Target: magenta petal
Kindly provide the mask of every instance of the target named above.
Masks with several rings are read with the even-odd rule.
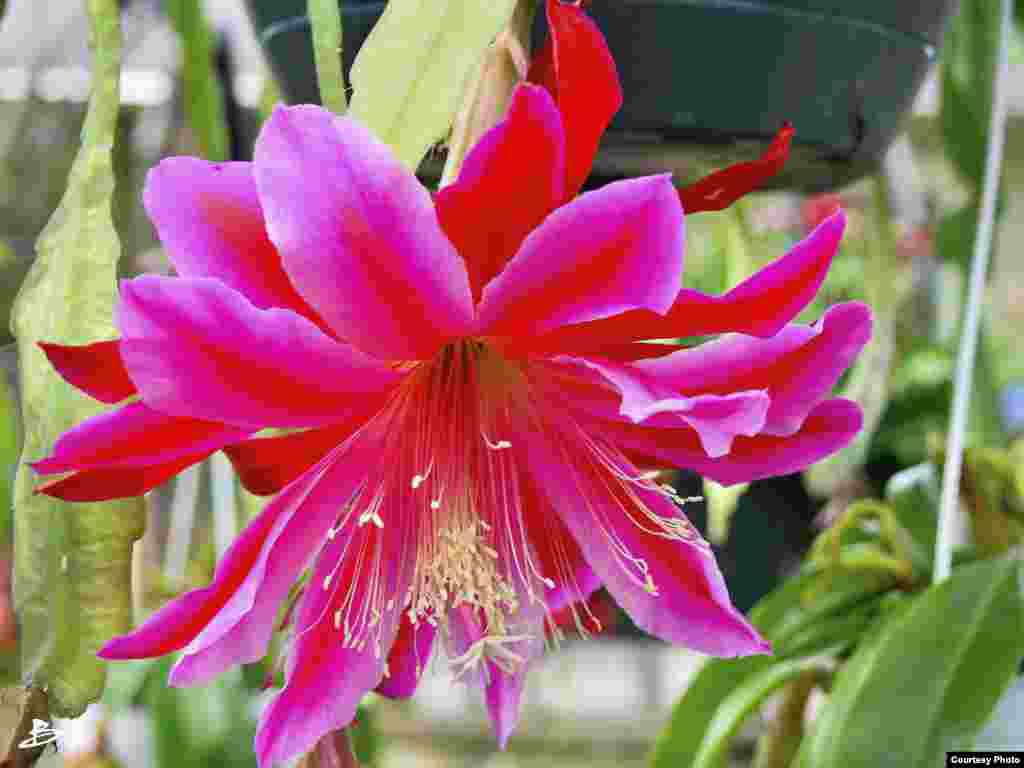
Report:
[[[390,698],[399,699],[409,698],[413,695],[432,653],[435,631],[434,627],[425,622],[420,622],[414,627],[407,615],[403,614],[397,636],[388,656],[388,666],[386,674],[376,690],[380,694]]]
[[[642,630],[670,642],[681,644],[711,655],[732,656],[768,652],[769,645],[730,603],[725,584],[707,544],[684,520],[675,505],[661,494],[615,476],[638,478],[641,473],[609,446],[602,447],[603,460],[597,461],[575,426],[565,424],[560,428],[552,425],[544,434],[519,435],[532,478],[545,492],[609,592]],[[686,540],[658,535],[646,513],[689,527]],[[555,449],[557,439],[562,450]]]
[[[695,430],[707,455],[717,457],[729,452],[734,438],[739,435],[751,436],[759,433],[764,425],[770,402],[768,394],[760,390],[733,392],[722,395],[701,395],[689,397],[672,390],[655,377],[635,364],[574,358],[558,357],[551,362],[576,369],[578,374],[584,368],[599,375],[621,395],[619,413],[636,423],[640,422],[676,426],[681,422]]]
[[[472,331],[474,320],[473,302],[464,262],[441,230],[430,194],[365,127],[350,119],[337,117],[325,110],[309,105],[276,109],[264,126],[255,147],[255,177],[271,240],[279,247],[285,269],[299,293],[315,308],[340,337],[380,358],[399,359],[429,357],[449,339]]]
[[[812,408],[829,394],[839,377],[858,355],[871,336],[871,310],[864,304],[851,302],[832,306],[814,326],[790,325],[769,339],[740,335],[730,335],[694,348],[684,350],[655,359],[639,361],[633,364],[666,386],[688,395],[711,393],[721,394],[748,389],[765,389],[772,399],[763,433],[781,435],[792,434],[797,431]]]
[[[86,469],[140,467],[166,463],[194,454],[205,454],[248,436],[248,431],[215,422],[169,416],[154,410],[140,402],[134,402],[88,418],[66,432],[56,441],[51,455],[31,465],[38,474],[52,474]]]
[[[812,410],[796,433],[784,437],[765,435],[736,439],[729,454],[719,458],[710,458],[703,451],[695,435],[687,430],[654,428],[621,424],[602,427],[622,450],[647,462],[690,469],[726,486],[799,471],[845,447],[858,433],[862,425],[861,409],[855,402],[840,398],[822,401]]]
[[[506,119],[483,136],[467,156],[457,180],[437,193],[435,200],[438,218],[446,234],[466,262],[474,297],[478,299],[482,289],[514,255],[525,238],[563,199],[565,155],[565,137],[559,112],[550,95],[541,87],[521,84],[515,89]],[[501,206],[500,214],[484,216],[480,212],[492,209],[497,203]],[[523,159],[531,157],[531,172],[523,173]]]
[[[260,767],[265,768],[310,749],[326,733],[350,724],[362,696],[382,683],[387,656],[394,643],[403,616],[401,603],[412,582],[414,559],[407,555],[414,550],[418,529],[401,507],[407,499],[386,497],[379,513],[386,522],[383,529],[371,523],[359,524],[363,500],[338,510],[343,518],[322,548],[298,607],[295,645],[288,659],[286,685],[263,712],[256,736],[256,749]]]
[[[683,213],[668,174],[617,182],[581,196],[553,212],[525,241],[501,274],[485,287],[479,309],[482,334],[501,336],[539,335],[567,324],[582,323],[640,308],[659,313],[667,312],[677,296],[681,279],[684,241]]]
[[[267,236],[251,164],[247,162],[213,163],[190,157],[174,157],[163,160],[147,174],[143,195],[144,205],[178,275],[182,277],[213,277],[237,290],[259,308],[283,307],[316,320],[315,314],[296,292],[282,266],[280,256]]]
[[[141,496],[172,478],[188,467],[203,460],[209,455],[208,451],[184,456],[169,462],[136,467],[118,467],[81,470],[61,479],[38,487],[34,492],[71,502],[92,502]]]
[[[259,310],[239,293],[215,279],[145,276],[123,282],[117,320],[122,332],[121,356],[145,403],[165,413],[186,417],[213,419],[245,427],[315,427],[346,420],[352,413],[353,396],[378,392],[395,383],[400,376],[382,363],[328,337],[312,322],[286,309]]]
[[[602,347],[640,340],[678,338],[733,332],[763,337],[774,336],[813,299],[824,279],[843,234],[846,221],[843,211],[837,211],[782,257],[763,268],[722,296],[710,296],[691,289],[683,289],[665,316],[647,310],[639,309],[603,319],[563,327],[549,333],[508,343],[509,353],[534,354],[562,352],[573,354],[599,354]]]
[[[275,521],[255,561],[230,598],[189,645],[171,673],[171,685],[189,685],[208,681],[233,664],[251,662],[263,656],[271,637],[276,614],[302,570],[324,542],[340,511],[364,481],[368,466],[379,457],[377,441],[358,437],[332,451],[312,469],[282,491],[269,505],[275,507]]]
[[[110,340],[79,346],[71,346],[42,342],[38,343],[50,362],[65,381],[88,394],[95,399],[110,404],[117,403],[135,394],[136,389],[123,365],[119,351],[120,340]]]

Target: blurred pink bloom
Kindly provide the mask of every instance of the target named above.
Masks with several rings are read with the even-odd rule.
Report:
[[[580,60],[555,61],[559,100],[542,86],[520,85],[505,119],[473,148],[458,179],[434,198],[363,126],[313,106],[278,108],[259,134],[253,163],[209,163],[182,157],[164,160],[148,177],[144,202],[179,276],[142,276],[122,283],[116,319],[121,338],[84,347],[42,346],[66,380],[106,403],[134,399],[67,432],[35,469],[44,474],[71,473],[40,490],[73,501],[140,495],[217,450],[226,451],[249,490],[276,496],[223,556],[210,585],[177,598],[100,652],[108,659],[146,658],[181,650],[170,683],[196,684],[265,655],[279,610],[307,565],[311,572],[294,614],[285,686],[262,715],[256,749],[263,768],[312,748],[325,734],[348,725],[366,691],[411,696],[436,638],[446,644],[458,676],[481,685],[502,747],[516,723],[525,671],[544,646],[544,623],[563,606],[587,599],[602,583],[640,628],[663,639],[721,657],[768,652],[768,644],[732,605],[710,549],[681,513],[675,494],[638,467],[683,466],[727,484],[800,470],[846,445],[862,425],[858,406],[828,393],[870,336],[870,312],[858,302],[834,306],[814,325],[789,324],[817,292],[844,230],[845,216],[837,211],[788,253],[721,297],[682,288],[683,210],[667,174],[618,182],[577,197],[597,141],[581,156],[570,136],[598,136],[620,103],[615,92],[593,95],[586,118],[565,119],[565,83]],[[579,38],[600,36],[579,7],[562,6]],[[644,341],[726,333],[698,347]],[[283,437],[255,436],[266,427],[296,430]]]

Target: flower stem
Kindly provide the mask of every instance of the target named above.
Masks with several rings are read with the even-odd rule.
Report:
[[[308,0],[307,10],[312,30],[314,53],[318,84],[322,106],[341,116],[347,109],[346,93],[341,54],[342,50],[342,21],[338,0]]]

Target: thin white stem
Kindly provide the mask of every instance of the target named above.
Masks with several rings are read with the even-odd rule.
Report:
[[[958,526],[959,490],[970,393],[978,340],[981,307],[994,231],[995,212],[1005,138],[1008,88],[1008,53],[1013,7],[1012,0],[1002,0],[1000,38],[993,93],[985,171],[980,208],[954,385],[954,392],[946,450],[933,576],[935,582],[943,581],[950,575],[954,542]]]
[[[201,463],[188,468],[178,476],[175,487],[170,510],[171,522],[168,534],[165,557],[165,573],[170,580],[179,582],[184,579],[191,543],[192,532],[196,515],[200,479]]]
[[[218,560],[224,555],[238,532],[238,518],[237,511],[235,477],[232,466],[226,455],[221,452],[217,452],[209,458],[214,542]]]

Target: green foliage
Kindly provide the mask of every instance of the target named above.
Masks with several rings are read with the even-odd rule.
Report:
[[[319,92],[322,105],[339,115],[346,111],[347,107],[344,78],[341,64],[342,22],[338,0],[308,0],[308,13],[312,29],[313,45]]]
[[[26,463],[46,455],[58,435],[103,408],[62,381],[35,344],[41,340],[78,344],[113,336],[111,319],[116,290],[116,268],[121,248],[109,214],[114,183],[111,161],[119,100],[120,26],[117,0],[88,0],[96,48],[95,86],[83,131],[82,146],[76,158],[63,200],[37,241],[37,258],[17,297],[12,312],[12,330],[17,339],[20,363],[24,444],[14,488],[15,526],[14,602],[19,618],[22,673],[25,682],[48,690],[53,714],[73,718],[101,695],[105,666],[94,654],[111,636],[127,631],[131,621],[130,558],[132,541],[142,535],[145,519],[141,500],[70,505],[33,492],[38,480]]]
[[[969,748],[1013,676],[1024,652],[1024,606],[1019,589],[1020,564],[1011,560],[990,560],[958,568],[947,582],[933,586],[883,624],[838,672],[828,703],[801,750],[796,764],[802,768],[856,768],[860,766],[895,765],[924,768],[940,764],[946,750]]]
[[[215,161],[227,160],[229,155],[229,138],[224,109],[223,91],[214,68],[211,33],[207,24],[200,0],[165,0],[164,7],[181,41],[183,54],[182,67],[185,97],[185,110],[189,123],[197,138],[201,153],[205,158]]]
[[[354,91],[349,114],[361,121],[392,148],[405,166],[415,169],[432,144],[443,139],[449,129],[466,85],[486,48],[508,21],[515,5],[514,0],[496,0],[484,3],[474,0],[391,0],[357,56],[350,74]]]

